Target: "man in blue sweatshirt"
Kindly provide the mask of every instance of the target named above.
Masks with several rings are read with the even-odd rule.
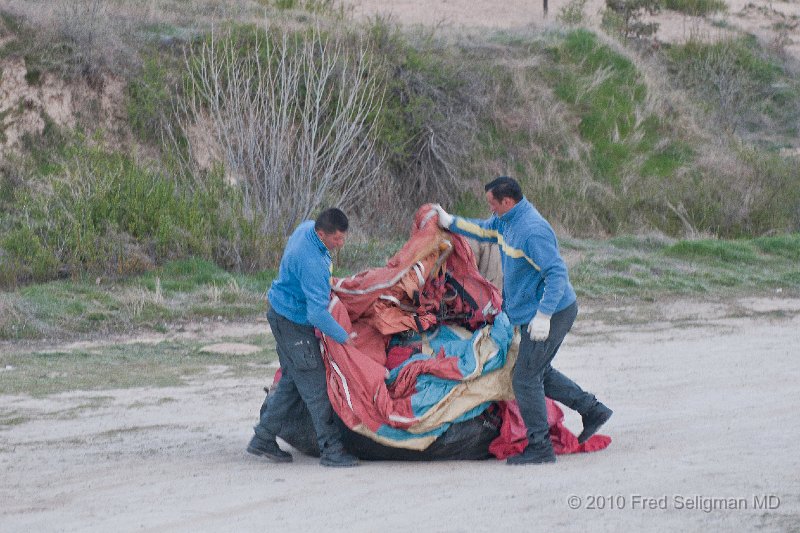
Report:
[[[342,211],[334,208],[323,211],[315,221],[309,220],[301,223],[289,238],[280,264],[278,276],[272,284],[268,294],[270,306],[267,317],[275,339],[282,375],[274,394],[263,402],[259,424],[254,428],[255,434],[246,449],[249,453],[267,458],[275,462],[291,462],[292,456],[278,447],[276,439],[289,410],[295,402],[302,401],[309,410],[316,434],[321,456],[320,463],[325,466],[346,467],[358,465],[358,459],[345,451],[342,441],[341,431],[327,394],[326,373],[315,328],[337,342],[346,344],[350,336],[335,320],[328,309],[330,301],[332,263],[330,251],[343,247],[348,227],[348,219]]]
[[[487,201],[494,215],[485,221],[452,216],[436,205],[440,226],[471,238],[498,243],[501,252],[503,276],[503,307],[513,325],[527,326],[527,334],[523,333],[517,361],[512,377],[513,389],[528,433],[528,445],[522,454],[508,458],[508,464],[550,463],[556,460],[549,436],[545,395],[577,411],[582,416],[583,430],[578,439],[582,444],[610,418],[612,411],[564,375],[552,367],[551,363],[577,315],[576,293],[570,283],[566,266],[559,253],[556,236],[550,225],[524,196],[518,183],[513,178],[502,176],[485,185]]]

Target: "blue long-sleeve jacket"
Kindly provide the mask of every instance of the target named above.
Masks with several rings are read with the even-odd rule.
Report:
[[[280,264],[278,276],[273,282],[268,293],[268,298],[272,307],[277,313],[298,324],[315,326],[339,343],[344,343],[348,338],[348,333],[335,320],[328,309],[330,302],[332,263],[329,251],[317,234],[314,228],[314,221],[310,220],[301,223],[289,238]]]
[[[498,243],[502,255],[504,309],[514,325],[528,324],[538,310],[550,316],[576,302],[576,294],[569,280],[567,268],[559,252],[556,236],[551,226],[527,199],[523,199],[501,217],[494,215],[487,220],[469,219],[456,216],[449,229],[454,232],[480,240]]]

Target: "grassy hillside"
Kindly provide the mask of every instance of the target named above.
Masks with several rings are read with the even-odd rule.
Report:
[[[137,275],[174,260],[201,259],[233,272],[258,272],[274,266],[287,233],[298,220],[329,204],[343,205],[355,219],[357,250],[378,247],[406,231],[408,217],[422,202],[437,201],[461,215],[485,216],[481,184],[501,173],[519,178],[527,195],[565,237],[592,238],[648,233],[673,238],[752,238],[800,231],[800,168],[794,151],[800,146],[800,78],[794,64],[751,38],[655,47],[635,42],[622,43],[590,29],[569,27],[519,33],[497,32],[467,39],[433,31],[402,29],[381,18],[358,24],[328,2],[193,2],[183,5],[151,1],[149,9],[89,0],[61,2],[0,2],[0,138],[0,285],[8,287],[65,277]],[[367,254],[352,264],[359,269],[375,259]]]

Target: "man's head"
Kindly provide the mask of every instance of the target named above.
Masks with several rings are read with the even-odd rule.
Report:
[[[486,198],[492,212],[499,216],[503,215],[516,205],[523,197],[522,191],[517,181],[512,178],[505,176],[500,176],[485,185]]]
[[[346,235],[349,225],[348,219],[342,211],[336,208],[329,208],[324,211],[316,218],[315,225],[315,230],[320,239],[330,251],[341,248],[344,244]]]

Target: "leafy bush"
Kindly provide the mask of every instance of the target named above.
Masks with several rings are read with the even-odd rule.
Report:
[[[41,281],[52,279],[57,274],[58,260],[53,252],[45,247],[37,233],[30,228],[23,226],[18,226],[5,233],[0,239],[0,286],[10,286],[20,282]]]
[[[170,91],[169,72],[164,56],[154,54],[145,58],[143,62],[140,75],[130,81],[127,87],[127,105],[128,121],[133,132],[143,141],[147,143],[160,142],[162,129],[165,121],[169,120],[172,107],[172,100]]]
[[[68,155],[52,176],[49,187],[40,187],[33,182],[15,191],[15,204],[24,207],[22,211],[9,213],[0,219],[2,259],[10,268],[2,283],[8,284],[90,272],[125,275],[142,271],[168,259],[194,256],[210,259],[229,269],[250,269],[267,264],[271,259],[263,236],[255,229],[258,225],[244,216],[241,195],[224,184],[221,175],[209,175],[206,190],[191,195],[181,184],[157,171],[140,167],[128,156],[91,147],[79,140],[66,149]]]

